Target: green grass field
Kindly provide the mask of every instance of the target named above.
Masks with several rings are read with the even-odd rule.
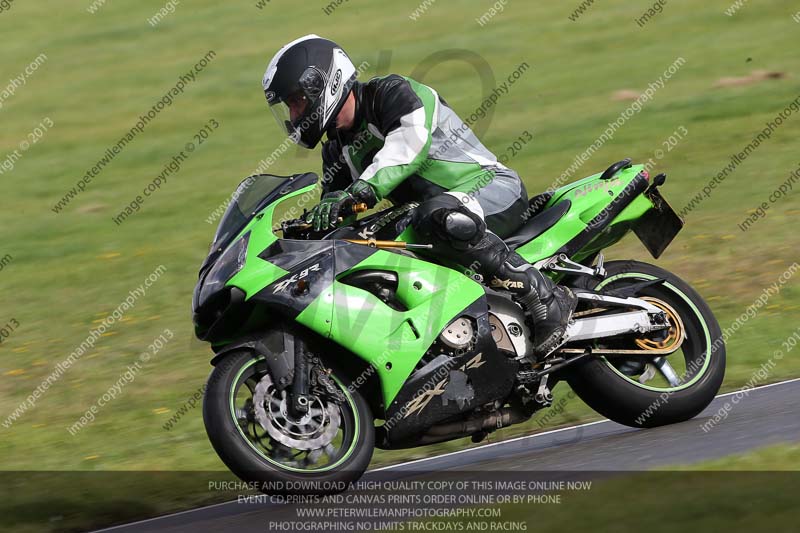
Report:
[[[508,163],[522,174],[531,195],[548,187],[632,102],[612,98],[618,90],[642,91],[681,56],[686,62],[625,125],[574,174],[576,180],[627,156],[645,162],[663,148],[655,169],[670,175],[662,191],[676,209],[683,207],[799,93],[798,26],[787,3],[776,0],[748,4],[732,18],[724,14],[725,5],[673,0],[642,29],[635,22],[645,8],[621,1],[597,2],[574,23],[567,17],[578,3],[535,3],[512,0],[482,27],[477,22],[491,2],[436,2],[414,22],[409,16],[419,3],[348,1],[326,16],[323,2],[271,1],[258,10],[256,0],[228,3],[200,0],[179,5],[154,28],[147,22],[165,3],[150,0],[133,4],[109,2],[90,15],[90,0],[65,0],[53,5],[19,0],[0,14],[2,41],[0,89],[41,53],[48,58],[0,108],[0,164],[45,120],[54,124],[0,175],[3,186],[0,216],[0,257],[11,256],[0,271],[0,324],[19,323],[0,346],[0,422],[6,418],[159,264],[167,270],[121,319],[10,427],[0,426],[0,468],[7,470],[223,470],[206,437],[199,409],[190,410],[169,432],[162,427],[202,385],[210,369],[208,348],[192,338],[190,295],[214,229],[205,219],[283,139],[266,106],[259,82],[266,64],[278,46],[312,31],[341,42],[357,63],[370,62],[364,77],[391,72],[410,74],[428,57],[450,49],[423,77],[463,116],[472,113],[484,97],[480,74],[501,82],[524,61],[531,66],[476,127],[486,145],[500,154],[526,129],[535,139]],[[789,118],[687,217],[687,226],[658,263],[688,280],[703,294],[726,329],[798,258],[796,193],[777,202],[745,233],[736,227],[799,166],[800,112]],[[729,339],[726,391],[742,386],[798,326],[800,306],[796,279],[790,279],[756,316],[748,321]],[[50,208],[209,51],[216,53],[205,69],[58,214]],[[213,118],[220,126],[137,212],[119,226],[112,221]],[[175,336],[91,422],[73,436],[67,429],[102,396],[166,328]],[[268,170],[279,175],[320,169],[319,154],[290,149]],[[460,443],[374,455],[376,465],[467,445]],[[799,350],[786,355],[765,382],[800,376]],[[652,259],[633,236],[609,252],[610,258]],[[585,419],[593,414],[576,399],[549,426]],[[747,76],[758,70],[783,73],[750,83],[715,86],[721,78]],[[689,133],[669,151],[662,143],[681,127]],[[539,429],[536,420],[491,438]],[[466,51],[491,70],[465,63]]]

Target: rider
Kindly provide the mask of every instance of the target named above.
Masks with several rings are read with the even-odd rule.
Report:
[[[453,262],[480,274],[493,287],[510,291],[532,319],[536,356],[547,355],[563,343],[566,326],[578,302],[570,289],[556,285],[515,252],[510,251],[502,239],[512,234],[522,223],[528,204],[527,192],[517,173],[498,162],[435,90],[412,79],[396,75],[374,78],[364,83],[358,82],[356,69],[346,53],[335,42],[309,34],[285,45],[271,59],[263,79],[263,88],[273,114],[295,143],[312,150],[327,133],[322,149],[324,175],[322,200],[307,216],[316,231],[336,226],[340,214],[356,203],[365,203],[371,208],[385,197],[395,203],[422,202],[412,215],[411,226],[424,241],[435,245],[431,253],[438,259]]]

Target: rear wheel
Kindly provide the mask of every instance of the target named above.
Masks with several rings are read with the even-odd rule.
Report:
[[[688,284],[673,274],[656,266],[634,261],[615,261],[606,264],[607,278],[590,282],[584,287],[596,290],[611,290],[648,281],[663,279],[663,283],[641,288],[634,296],[648,301],[665,311],[672,325],[669,331],[651,337],[627,340],[603,347],[642,350],[658,350],[680,343],[680,347],[671,354],[653,358],[618,356],[597,357],[575,366],[567,376],[568,383],[588,405],[611,420],[633,427],[654,427],[684,421],[696,416],[711,402],[721,386],[725,369],[725,349],[719,324],[706,303]]]
[[[372,456],[374,444],[374,428],[371,413],[364,399],[343,379],[331,374],[330,378],[338,390],[339,400],[329,395],[310,395],[308,414],[293,417],[288,408],[286,390],[279,390],[269,372],[263,356],[240,352],[228,356],[216,365],[209,379],[203,406],[204,421],[209,439],[222,460],[234,473],[245,481],[258,482],[263,491],[278,493],[325,493],[342,491],[364,473]]]

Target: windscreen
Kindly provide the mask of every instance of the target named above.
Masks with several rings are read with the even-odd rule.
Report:
[[[241,182],[231,197],[231,201],[221,219],[211,246],[211,253],[217,250],[224,249],[235,236],[246,226],[249,221],[263,206],[265,198],[277,189],[290,183],[294,176],[285,177],[263,174],[248,177]]]

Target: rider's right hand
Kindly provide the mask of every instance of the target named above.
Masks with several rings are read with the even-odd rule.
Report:
[[[338,225],[340,214],[350,213],[348,212],[356,202],[355,198],[347,191],[333,191],[324,195],[319,204],[313,208],[306,216],[306,221],[312,224],[314,231],[321,231],[334,228]]]

